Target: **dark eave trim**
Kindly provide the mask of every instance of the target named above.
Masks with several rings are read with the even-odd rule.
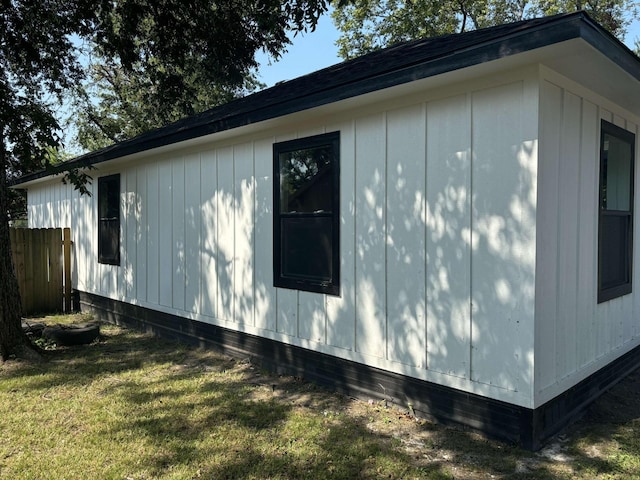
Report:
[[[635,78],[640,80],[640,60],[623,44],[596,23],[584,12],[531,20],[448,36],[405,43],[363,56],[286,82],[131,139],[79,157],[54,168],[24,176],[14,182],[14,186],[66,171],[71,168],[81,168],[157,148],[261,122],[373,92],[511,56],[577,38],[581,38],[613,61]],[[396,55],[408,57],[399,63],[393,61]]]

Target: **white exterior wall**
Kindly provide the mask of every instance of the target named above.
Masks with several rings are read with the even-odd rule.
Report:
[[[601,304],[597,304],[598,246],[598,213],[600,126],[602,118],[634,133],[638,142],[638,119],[618,106],[547,69],[543,69],[541,85],[539,192],[537,230],[538,259],[536,273],[536,382],[535,405],[539,406],[633,348],[640,344],[640,267],[637,261],[640,250],[640,234],[638,216],[640,212],[640,195],[635,194],[633,293]],[[636,144],[636,189],[640,184],[638,154],[640,150]]]
[[[81,197],[58,181],[29,188],[29,226],[72,226],[78,289],[115,299],[270,338],[527,407],[533,406],[534,289],[535,285],[538,76],[534,68],[394,99],[322,120],[310,112],[293,115],[288,126],[263,134],[228,139],[160,157],[151,152],[145,158],[109,168],[103,164],[93,175],[122,174],[121,267],[97,263],[96,197]],[[272,269],[272,143],[337,130],[341,132],[341,297],[274,288]]]

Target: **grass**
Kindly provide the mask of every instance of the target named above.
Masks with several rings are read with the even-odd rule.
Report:
[[[102,325],[102,339],[88,346],[51,349],[41,363],[13,361],[0,365],[0,479],[165,479],[230,478],[255,479],[395,478],[464,479],[497,478],[632,478],[640,476],[640,374],[634,375],[596,405],[585,421],[571,428],[541,452],[532,453],[461,430],[444,428],[410,417],[409,412],[370,401],[365,402],[339,396],[295,378],[275,376],[258,370],[251,364],[110,325]],[[38,319],[46,324],[85,320],[73,316]]]

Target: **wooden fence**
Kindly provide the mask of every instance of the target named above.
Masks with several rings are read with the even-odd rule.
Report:
[[[34,229],[18,228],[11,228],[10,233],[14,267],[18,280],[22,302],[23,314],[50,313],[64,311],[68,312],[72,310],[71,297],[71,241],[69,228]]]

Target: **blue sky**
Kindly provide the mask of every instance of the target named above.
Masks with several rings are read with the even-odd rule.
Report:
[[[269,57],[261,53],[256,56],[260,65],[258,73],[259,79],[269,87],[280,81],[290,80],[311,72],[333,65],[342,61],[338,56],[335,43],[339,35],[329,14],[321,15],[315,31],[297,35],[293,40],[293,44],[289,46],[287,53],[283,54],[279,61],[269,63]]]
[[[269,62],[268,56],[262,54],[258,54],[258,60],[261,65],[258,72],[259,79],[269,87],[280,81],[290,80],[311,72],[333,65],[343,60],[338,56],[335,42],[339,35],[332,22],[330,14],[322,15],[315,31],[300,35],[293,39],[293,44],[289,46],[288,52],[284,54],[278,62]],[[640,22],[636,21],[630,26],[625,42],[629,48],[633,49],[635,45],[635,39],[640,37]]]

